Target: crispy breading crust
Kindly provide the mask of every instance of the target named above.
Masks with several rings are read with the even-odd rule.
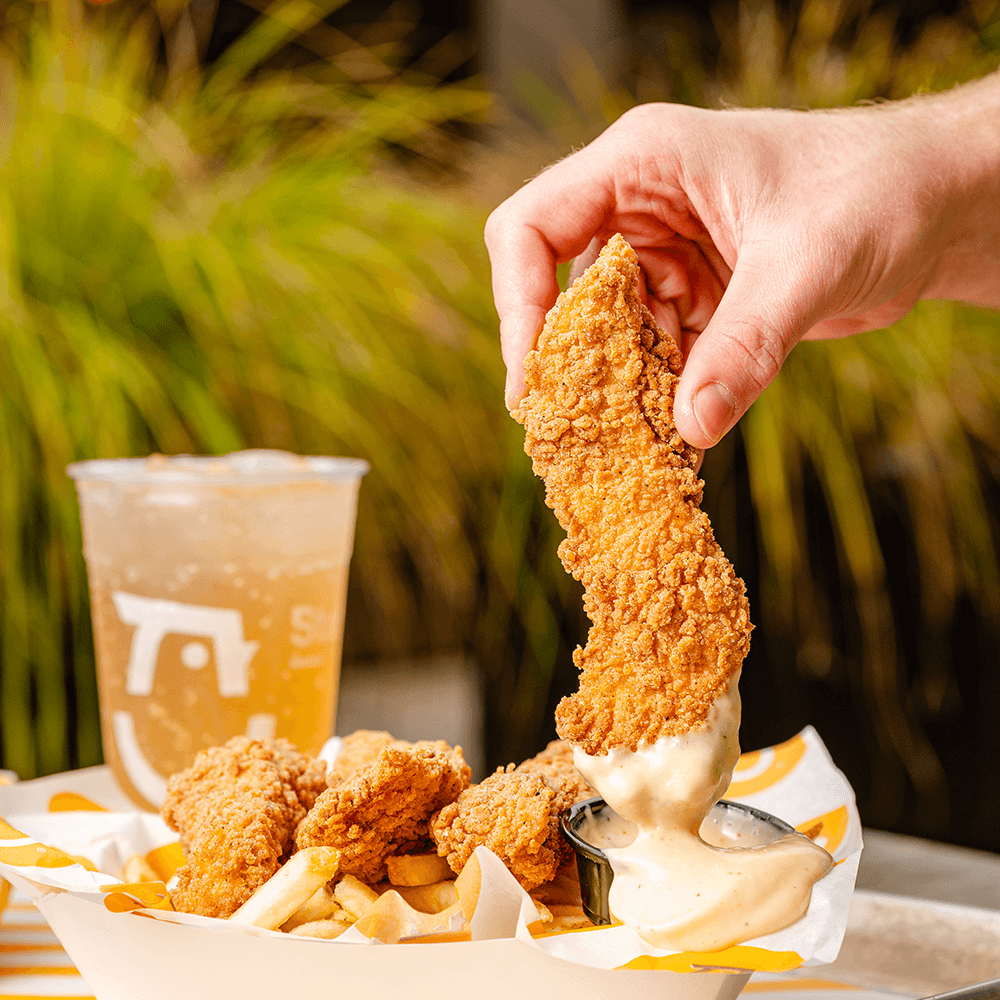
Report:
[[[660,329],[638,295],[639,264],[632,247],[619,235],[611,239],[594,264],[559,299],[547,317],[537,347],[525,361],[527,396],[513,415],[526,427],[525,449],[546,485],[546,498],[567,534],[558,551],[566,570],[585,585],[584,607],[592,622],[586,647],[573,655],[581,674],[579,691],[559,703],[556,714],[558,734],[592,755],[654,741],[660,736],[681,734],[700,724],[748,652],[751,627],[744,587],[716,542],[706,515],[699,509],[703,485],[694,472],[696,453],[677,433],[671,413],[682,358],[671,337]]]
[[[313,807],[316,799],[327,787],[325,762],[303,753],[290,741],[284,738],[278,737],[269,744],[277,759],[287,770],[294,786],[300,803],[307,812]]]
[[[341,850],[340,875],[351,874],[367,884],[374,884],[386,877],[386,858],[393,854],[410,852],[429,840],[429,819],[434,812],[455,800],[469,784],[470,772],[458,747],[452,749],[442,742],[443,750],[422,746],[386,746],[374,762],[321,794],[309,814],[300,824],[295,838],[297,847],[330,846]]]
[[[432,818],[431,831],[440,855],[445,857],[453,870],[459,874],[478,846],[486,846],[501,859],[521,885],[529,891],[551,880],[567,854],[567,847],[558,829],[560,808],[556,800],[556,792],[543,774],[500,769],[480,784],[467,788],[454,803],[443,808]]]
[[[537,773],[546,777],[557,793],[557,806],[559,811],[579,801],[596,796],[598,792],[590,786],[576,768],[573,759],[573,746],[564,740],[552,740],[543,751],[519,764],[515,770],[519,772]]]
[[[300,753],[288,740],[258,741],[238,736],[223,746],[201,751],[190,768],[169,778],[162,814],[167,824],[178,833],[188,864],[177,871],[178,883],[170,896],[177,910],[224,918],[240,907],[278,868],[291,849],[295,830],[325,783],[323,765]]]
[[[382,751],[395,740],[391,733],[384,731],[357,730],[342,738],[342,747],[336,759],[327,774],[327,781],[330,786],[338,784],[358,771],[374,763]]]
[[[337,785],[367,767],[375,763],[381,753],[386,747],[403,748],[427,748],[439,753],[450,754],[453,749],[445,740],[421,740],[413,742],[394,738],[391,733],[384,731],[357,730],[343,738],[343,746],[333,765],[329,770],[326,777],[326,784],[332,787]]]

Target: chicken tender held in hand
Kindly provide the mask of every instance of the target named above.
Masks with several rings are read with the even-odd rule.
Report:
[[[481,783],[464,791],[455,802],[443,808],[432,820],[431,831],[440,855],[445,856],[454,872],[460,873],[478,846],[485,846],[500,858],[523,887],[529,891],[551,880],[569,850],[558,829],[559,816],[562,806],[553,787],[542,774],[500,769]]]
[[[639,265],[635,252],[620,235],[611,239],[596,261],[557,302],[548,315],[537,346],[525,361],[526,397],[513,414],[525,427],[525,449],[546,485],[546,498],[567,534],[558,551],[566,570],[585,585],[584,607],[592,623],[586,647],[573,655],[581,674],[579,691],[560,702],[556,714],[558,734],[593,755],[686,732],[704,722],[713,701],[722,693],[748,652],[751,627],[744,587],[715,540],[708,518],[700,508],[703,485],[695,473],[696,453],[677,433],[671,411],[682,358],[671,336],[660,329],[639,297]]]
[[[429,821],[432,814],[455,799],[469,784],[470,772],[458,747],[452,749],[442,742],[439,749],[423,746],[385,746],[375,762],[324,791],[299,827],[295,839],[298,847],[329,846],[341,850],[340,873],[352,875],[369,885],[386,878],[386,858],[394,854],[412,852],[429,840]]]
[[[170,896],[178,911],[227,918],[276,872],[293,846],[294,831],[325,784],[325,765],[302,754],[288,740],[259,741],[237,736],[224,745],[199,752],[192,766],[169,779],[162,815],[166,823],[177,832],[188,863],[177,871],[177,885]]]

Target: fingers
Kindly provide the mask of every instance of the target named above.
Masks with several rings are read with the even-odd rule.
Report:
[[[515,222],[493,222],[495,212],[486,231],[486,240],[491,260],[493,295],[500,322],[501,350],[507,370],[505,397],[508,409],[516,408],[524,394],[523,362],[527,354],[533,347],[547,311],[554,304],[559,292],[555,269],[558,259],[551,245],[541,232],[528,225]]]
[[[506,401],[509,409],[517,405],[524,394],[523,363],[542,326],[545,313],[554,304],[559,292],[555,271],[556,265],[582,254],[595,237],[614,203],[613,188],[607,168],[608,158],[587,148],[545,171],[495,210],[487,222],[485,238],[491,262],[494,299],[500,321],[502,354],[508,370]]]
[[[699,332],[704,330],[718,306],[726,286],[731,278],[731,271],[718,256],[711,245],[703,246],[684,238],[673,236],[659,239],[653,247],[636,247],[644,273],[650,300],[654,302],[670,302],[675,306],[685,328]]]
[[[776,258],[759,267],[756,255],[740,260],[717,310],[703,332],[692,341],[675,399],[675,423],[682,437],[695,448],[709,448],[718,442],[777,375],[789,352],[811,325],[810,295],[788,279],[789,270]]]
[[[568,285],[572,286],[579,277],[589,266],[595,262],[604,244],[603,240],[595,237],[590,243],[585,251],[577,256],[574,260],[570,270]]]

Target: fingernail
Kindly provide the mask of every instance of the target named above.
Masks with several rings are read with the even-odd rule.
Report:
[[[736,410],[735,401],[727,387],[720,383],[708,383],[700,388],[695,395],[693,403],[694,414],[710,446],[718,442],[729,428]]]

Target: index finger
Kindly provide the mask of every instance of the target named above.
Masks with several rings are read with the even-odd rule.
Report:
[[[613,191],[598,161],[586,148],[542,173],[499,206],[491,215],[486,225],[485,238],[491,262],[494,299],[500,321],[502,354],[508,371],[506,398],[508,408],[514,409],[524,396],[523,363],[559,293],[555,266],[584,251],[614,205]]]

